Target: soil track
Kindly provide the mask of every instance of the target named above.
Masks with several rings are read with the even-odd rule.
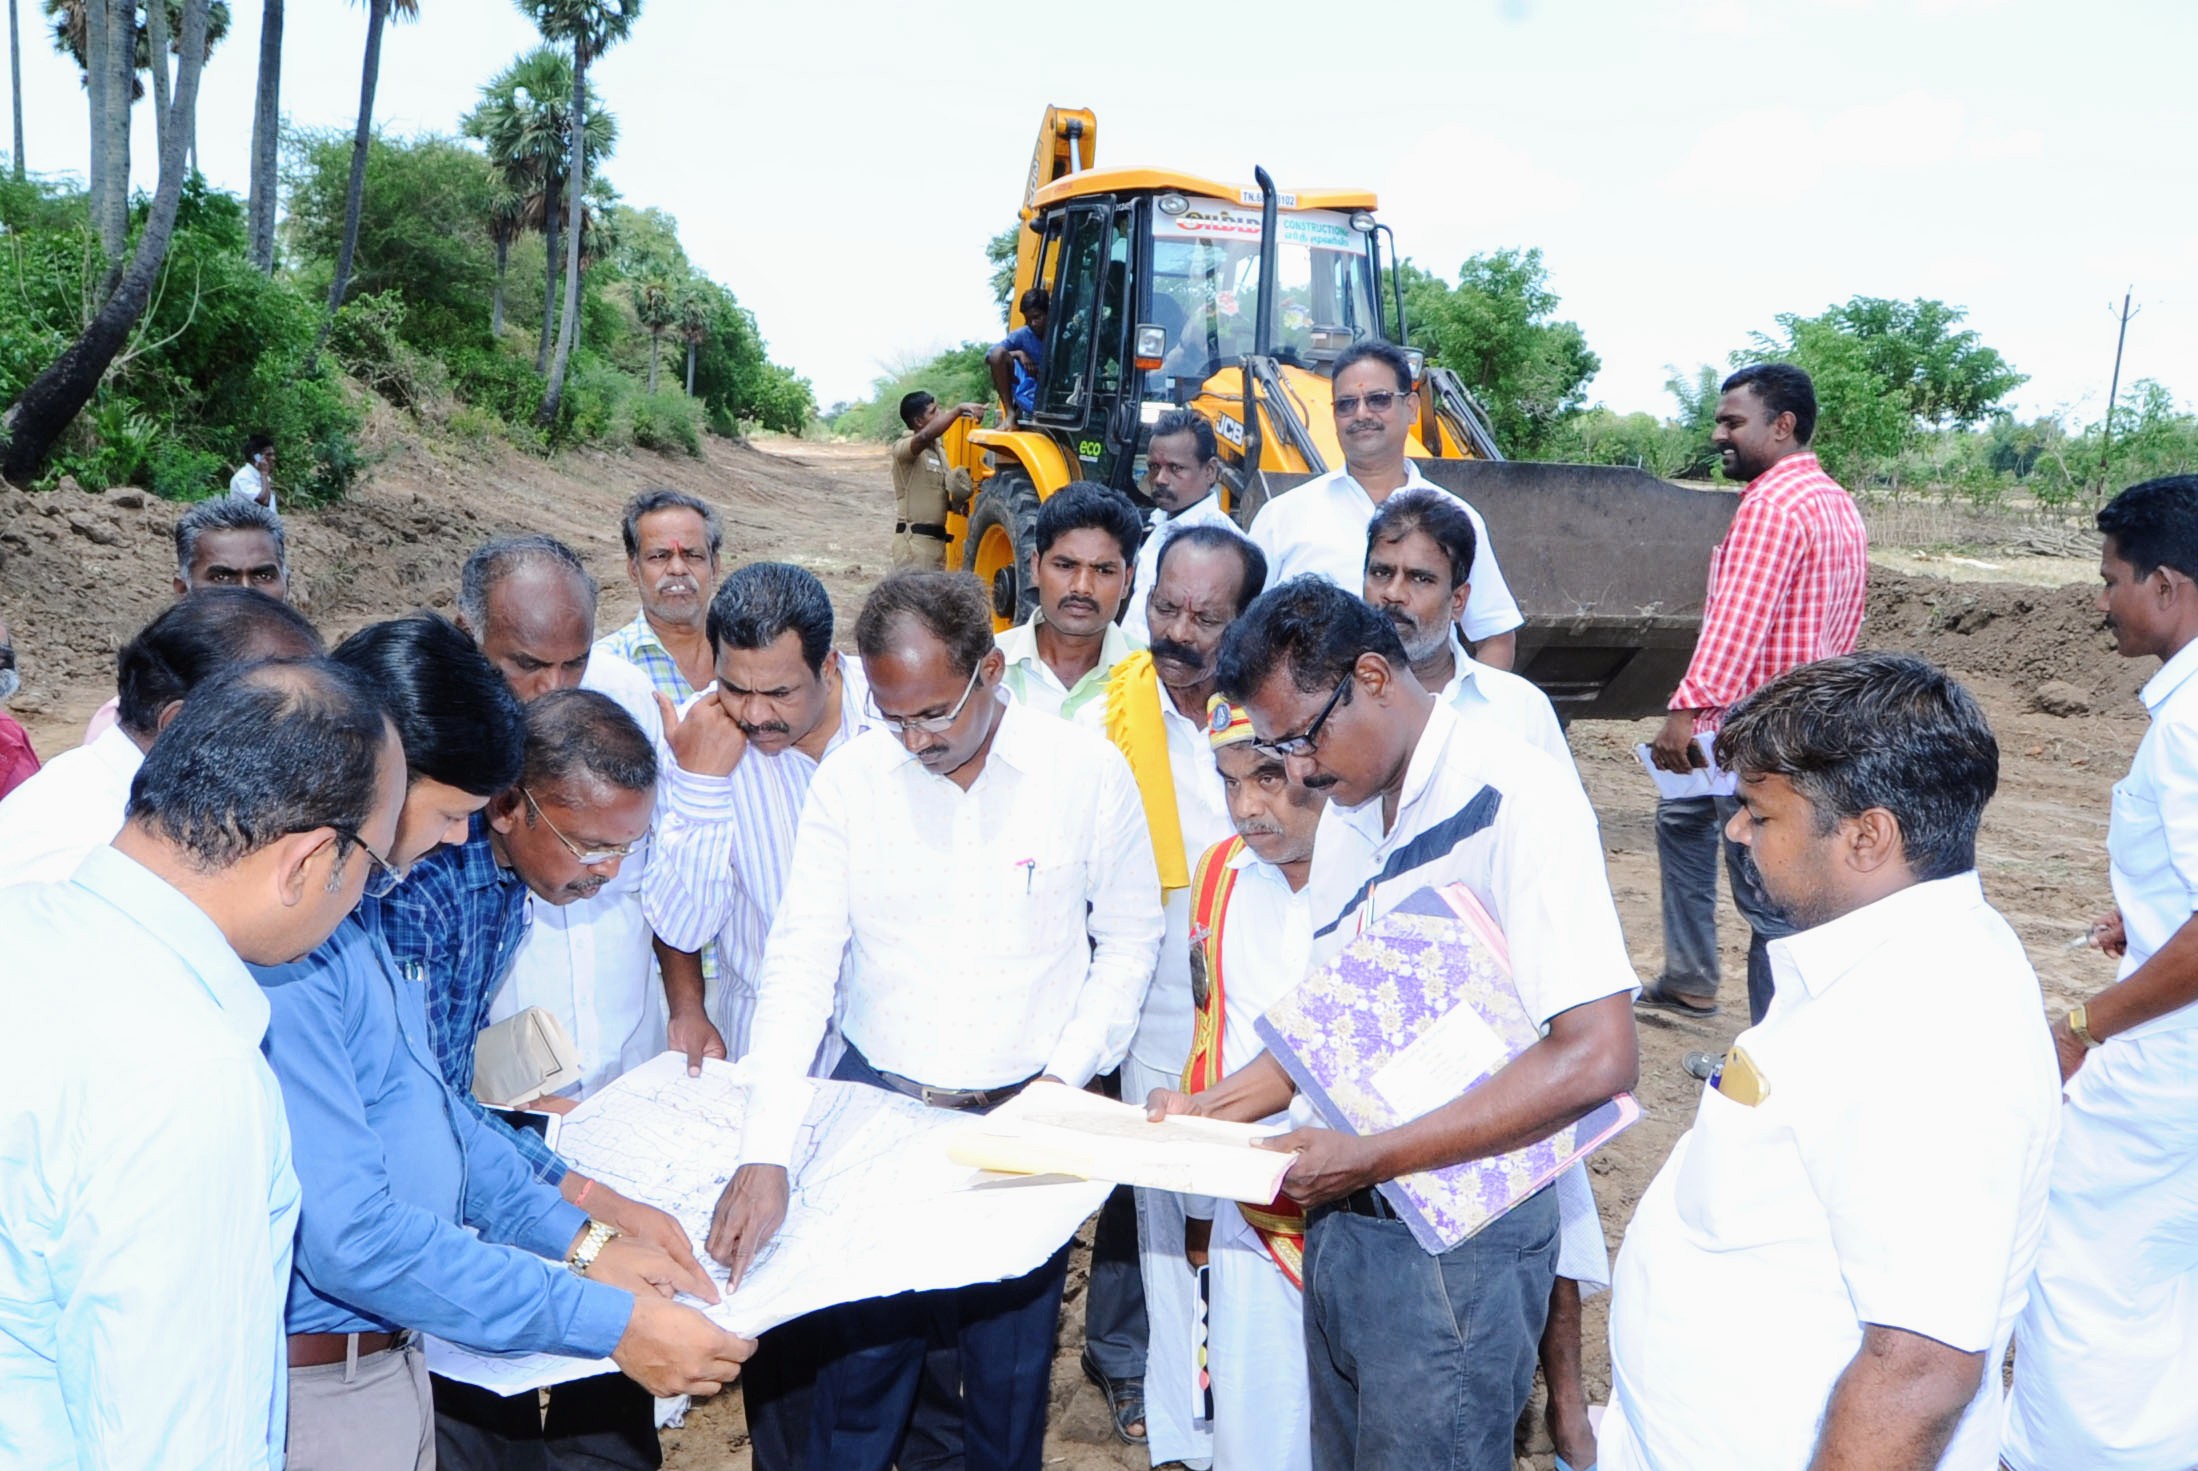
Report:
[[[581,454],[546,464],[514,455],[433,449],[403,437],[380,424],[377,468],[344,505],[289,516],[297,601],[331,637],[412,606],[449,607],[464,553],[492,531],[540,528],[571,541],[604,582],[603,629],[632,616],[616,522],[620,504],[643,485],[673,484],[712,500],[726,521],[728,563],[776,557],[816,570],[848,627],[861,596],[889,564],[890,478],[881,449],[788,442],[743,446],[712,439],[702,461]],[[1985,706],[2002,745],[2002,783],[1982,833],[1980,862],[1988,894],[2019,932],[2054,1004],[2111,978],[2105,961],[2066,944],[2109,905],[2103,849],[2109,793],[2144,729],[2134,692],[2152,670],[2116,658],[2090,606],[2090,588],[1920,578],[1881,568],[1873,570],[1865,645],[1919,652],[1961,675]],[[133,492],[90,495],[70,489],[35,497],[0,487],[0,615],[14,623],[26,687],[12,704],[46,754],[73,743],[85,717],[112,692],[113,649],[167,601],[174,507]],[[1643,1121],[1592,1163],[1613,1250],[1640,1194],[1691,1117],[1700,1086],[1678,1069],[1684,1050],[1722,1046],[1745,1019],[1743,928],[1721,900],[1726,1017],[1706,1023],[1650,1016],[1641,1023]],[[1570,737],[1601,818],[1611,880],[1637,969],[1652,977],[1662,960],[1651,792],[1630,752],[1653,728],[1646,724],[1580,723]],[[1113,1444],[1098,1396],[1077,1374],[1083,1272],[1077,1263],[1057,1361],[1048,1463],[1081,1471],[1146,1465],[1143,1453]],[[668,1440],[667,1465],[692,1471],[743,1471],[749,1463],[737,1394],[697,1408]],[[1588,1387],[1598,1401],[1608,1393],[1604,1300],[1587,1304]],[[1888,1064],[1910,1041],[1889,1033],[1884,1060],[1857,1059],[1858,1070]],[[1536,1444],[1530,1465],[1548,1467],[1547,1444]]]

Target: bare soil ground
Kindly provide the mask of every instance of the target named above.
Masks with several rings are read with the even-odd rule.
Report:
[[[345,504],[288,516],[297,601],[333,639],[370,620],[418,606],[448,608],[464,553],[495,530],[547,529],[576,545],[604,583],[603,629],[633,614],[617,533],[617,509],[637,488],[666,482],[710,498],[726,520],[728,563],[767,558],[798,561],[820,574],[846,623],[889,561],[890,475],[881,449],[800,442],[710,443],[701,461],[579,453],[545,463],[510,454],[423,446],[386,421],[377,427],[377,466]],[[2039,557],[1990,549],[1973,554],[1923,540],[1887,552],[1872,579],[1865,645],[1919,652],[1961,675],[1985,706],[2002,745],[2002,787],[1985,823],[1980,861],[1988,894],[2021,936],[2055,1005],[2110,978],[2104,961],[2067,943],[2109,905],[2103,850],[2109,794],[2144,729],[2134,692],[2151,670],[2116,658],[2089,601],[2088,572],[2079,547]],[[74,743],[88,714],[111,694],[113,650],[167,601],[174,507],[136,493],[27,495],[0,487],[0,615],[13,623],[26,686],[12,706],[48,755]],[[1596,1188],[1614,1252],[1639,1196],[1691,1118],[1700,1087],[1678,1067],[1685,1050],[1722,1047],[1745,1020],[1743,925],[1721,900],[1726,1016],[1707,1023],[1648,1016],[1641,1021],[1643,1122],[1595,1160]],[[1611,881],[1638,971],[1652,978],[1662,962],[1652,793],[1630,752],[1649,724],[1580,723],[1570,739],[1603,824]],[[1076,1262],[1055,1370],[1048,1464],[1084,1471],[1145,1466],[1143,1452],[1114,1444],[1099,1395],[1079,1377],[1083,1270]],[[698,1406],[667,1439],[668,1465],[688,1471],[746,1471],[750,1458],[737,1394]],[[1587,1304],[1587,1362],[1591,1397],[1607,1396],[1606,1300]],[[1549,1467],[1547,1443],[1534,1444],[1527,1465]],[[1905,1044],[1889,1032],[1886,1060]]]

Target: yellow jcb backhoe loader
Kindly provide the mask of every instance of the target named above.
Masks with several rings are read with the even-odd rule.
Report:
[[[1376,196],[1357,189],[1278,190],[1264,167],[1243,187],[1158,167],[1095,168],[1098,122],[1089,110],[1047,109],[1024,189],[1012,304],[1033,284],[1047,287],[1052,302],[1034,407],[1013,430],[955,425],[941,446],[976,486],[966,514],[950,514],[948,564],[970,570],[989,586],[999,627],[1027,618],[1035,605],[1031,556],[1038,503],[1072,480],[1102,481],[1139,497],[1149,427],[1169,408],[1189,404],[1216,424],[1229,510],[1246,527],[1268,499],[1344,463],[1332,418],[1330,364],[1352,342],[1375,336],[1405,347],[1418,375],[1420,412],[1407,448],[1427,478],[1476,506],[1527,621],[1518,638],[1518,670],[1547,692],[1564,718],[1630,718],[1658,712],[1682,673],[1700,624],[1709,551],[1731,520],[1736,497],[1672,485],[1635,468],[1506,462],[1464,384],[1410,348],[1393,233],[1375,219]]]

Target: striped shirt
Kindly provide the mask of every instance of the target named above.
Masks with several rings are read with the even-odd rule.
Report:
[[[729,777],[700,776],[668,763],[662,783],[655,855],[645,877],[644,900],[651,925],[665,943],[687,950],[711,941],[721,962],[715,983],[706,986],[706,1009],[734,1061],[745,1053],[765,944],[783,895],[797,828],[818,761],[790,746],[776,755],[749,749]],[[860,662],[841,655],[841,725],[826,747],[827,755],[872,726]],[[838,1053],[836,1029],[819,1053],[828,1067]]]
[[[1698,710],[1694,727],[1697,734],[1717,731],[1726,710],[1783,673],[1808,662],[1853,652],[1863,618],[1867,573],[1867,532],[1850,495],[1821,469],[1816,455],[1805,451],[1784,457],[1747,485],[1728,533],[1712,553],[1703,625],[1689,668],[1671,699],[1670,708]]]

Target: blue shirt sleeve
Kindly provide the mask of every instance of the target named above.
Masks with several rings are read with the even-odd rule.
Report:
[[[296,1268],[316,1292],[388,1325],[431,1333],[468,1347],[491,1352],[546,1351],[600,1358],[615,1347],[633,1310],[630,1293],[568,1273],[558,1262],[472,1236],[458,1224],[393,1194],[388,1161],[407,1154],[405,1138],[385,1138],[370,1124],[352,1048],[370,1070],[388,1066],[388,1049],[406,1048],[397,1028],[376,1024],[363,1001],[364,987],[388,983],[369,968],[377,941],[349,922],[335,940],[264,987],[271,1008],[265,1051],[283,1089],[302,1194]],[[510,1149],[500,1151],[508,1169],[498,1170],[495,1151],[480,1148],[477,1123],[465,1152],[469,1177],[478,1160],[489,1178],[464,1190],[469,1211],[477,1199],[501,1230],[491,1233],[560,1255],[585,1218],[546,1187],[528,1178]],[[434,1128],[459,1119],[463,1146],[471,1116],[459,1109],[437,1109]],[[416,1080],[447,1091],[440,1078]],[[532,1190],[532,1208],[520,1198]]]

